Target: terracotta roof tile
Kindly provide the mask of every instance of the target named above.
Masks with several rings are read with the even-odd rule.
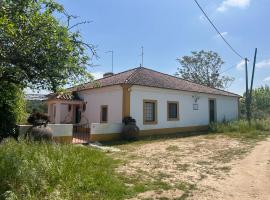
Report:
[[[73,93],[63,93],[61,94],[55,93],[48,95],[48,100],[52,100],[56,99],[61,100],[72,101],[77,100],[81,100],[76,93],[72,92]]]
[[[123,84],[138,85],[143,86],[161,88],[177,90],[203,93],[219,95],[230,96],[240,97],[240,95],[236,94],[226,91],[214,88],[209,87],[191,82],[183,79],[166,74],[142,67],[139,67],[107,77],[97,80],[93,83],[89,83],[75,87],[69,89],[73,91],[78,91],[98,87],[102,87]]]

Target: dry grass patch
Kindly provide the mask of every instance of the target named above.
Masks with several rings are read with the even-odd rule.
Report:
[[[217,135],[213,135],[209,136],[197,136],[184,138],[162,139],[145,142],[138,142],[121,145],[117,145],[122,151],[111,154],[113,157],[122,161],[122,164],[117,168],[117,172],[124,178],[126,183],[130,184],[134,192],[135,198],[140,199],[147,199],[149,194],[157,193],[161,190],[162,191],[161,196],[167,191],[180,190],[178,197],[164,197],[164,199],[184,199],[191,195],[191,191],[195,189],[198,182],[207,177],[211,176],[217,178],[221,178],[227,174],[230,170],[230,161],[239,158],[249,150],[252,146],[250,143],[229,137]],[[153,195],[152,199],[158,198]]]

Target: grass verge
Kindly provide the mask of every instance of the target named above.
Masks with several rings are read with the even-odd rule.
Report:
[[[240,120],[228,122],[218,123],[214,123],[210,125],[210,132],[213,133],[221,133],[221,134],[236,138],[244,139],[248,139],[259,140],[263,139],[270,135],[270,119],[258,120],[255,119],[251,121],[251,124],[247,123],[249,122],[245,120]]]
[[[8,140],[0,145],[0,199],[123,199],[127,194],[127,189],[123,182],[117,177],[114,171],[116,161],[99,151],[88,148],[69,145],[34,144],[29,144],[22,142],[18,143],[12,140]]]

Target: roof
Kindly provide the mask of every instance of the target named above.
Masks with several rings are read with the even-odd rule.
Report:
[[[210,94],[227,96],[240,97],[240,95],[223,90],[209,87],[191,82],[171,75],[166,74],[143,67],[139,67],[129,70],[107,77],[99,79],[93,82],[88,83],[71,88],[68,90],[75,91],[79,91],[93,88],[110,86],[124,84],[144,86],[151,87],[169,89],[184,91],[196,92]]]
[[[69,92],[67,93],[57,93],[49,94],[48,97],[47,101],[48,100],[58,100],[73,101],[82,101],[78,96],[76,92]]]

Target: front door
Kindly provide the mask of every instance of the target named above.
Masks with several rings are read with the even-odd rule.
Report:
[[[216,121],[216,101],[213,99],[209,99],[209,122],[211,123]]]
[[[80,123],[81,119],[81,115],[80,106],[76,106],[75,111],[75,121],[76,125],[78,123]]]

